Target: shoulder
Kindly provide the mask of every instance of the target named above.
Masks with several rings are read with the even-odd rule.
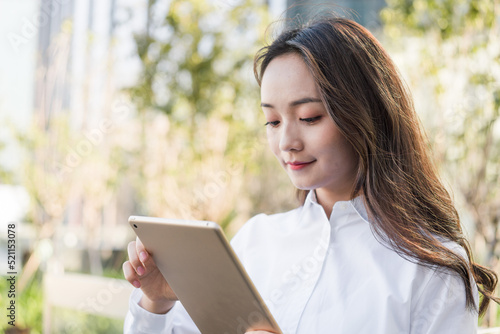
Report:
[[[436,265],[428,266],[422,266],[424,271],[427,273],[425,283],[424,281],[424,286],[431,287],[437,285],[446,284],[446,282],[454,281],[455,285],[461,283],[463,288],[463,283],[458,274],[455,272],[445,267],[441,267]],[[460,244],[456,242],[440,236],[433,235],[441,244],[443,246],[456,255],[461,257],[469,263],[469,258],[465,249]]]
[[[466,251],[461,245],[456,242],[442,237],[436,236],[436,239],[440,241],[443,246],[444,246],[457,255],[458,255],[465,259],[465,260],[469,261]]]
[[[293,228],[299,219],[302,208],[302,206],[286,212],[267,215],[263,213],[257,215],[248,220],[239,230],[231,240],[231,244],[238,254],[239,249],[246,248],[248,244],[255,243],[255,240],[260,240],[264,238],[270,238],[277,233],[282,234],[286,234],[286,231]]]
[[[446,305],[458,305],[457,310],[465,311],[465,288],[463,278],[455,272],[443,267],[431,266],[423,269],[427,274],[426,279],[421,286],[420,292],[415,300],[415,306],[422,308],[427,308],[433,304],[435,309],[438,306],[444,309]],[[461,245],[454,241],[444,238],[435,236],[444,246],[457,255],[470,262],[466,251]],[[478,290],[474,278],[470,276],[470,282],[476,306],[478,305]]]
[[[474,306],[476,310],[468,308],[466,301],[465,285],[463,279],[456,273],[444,268],[439,268],[435,267],[422,269],[427,273],[426,280],[419,284],[418,292],[412,302],[412,309],[413,319],[411,325],[412,332],[452,333],[475,333],[478,319],[477,309],[479,304],[479,293],[475,281],[471,276],[470,281]],[[442,241],[443,245],[456,254],[463,257],[468,260],[465,250],[458,243],[450,241]]]
[[[252,231],[262,229],[266,230],[278,228],[285,228],[288,226],[293,225],[297,220],[300,215],[302,208],[302,206],[286,212],[273,214],[267,215],[269,214],[262,213],[255,216],[248,220],[242,227],[235,236],[235,238],[239,237],[240,235],[244,235]]]
[[[464,288],[463,280],[457,273],[447,268],[434,268],[433,273],[433,277],[434,279],[439,278],[440,282],[444,280],[443,277],[445,277],[447,281],[454,281],[455,285],[460,285]],[[458,243],[454,241],[448,239],[437,237],[441,244],[456,255],[462,258],[470,265],[470,259],[467,253],[465,248]],[[473,277],[470,277],[470,281],[474,289],[476,285]],[[432,279],[430,279],[430,283],[432,283]]]

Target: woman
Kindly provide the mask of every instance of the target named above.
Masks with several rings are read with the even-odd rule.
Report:
[[[289,212],[269,216],[261,214],[251,219],[232,240],[232,245],[284,333],[474,333],[479,315],[485,312],[490,300],[500,301],[492,295],[498,280],[495,273],[473,262],[469,246],[462,233],[458,215],[434,168],[409,94],[391,60],[378,42],[365,28],[350,20],[327,17],[302,28],[285,31],[270,45],[260,50],[255,59],[255,75],[261,87],[261,105],[267,121],[267,135],[271,149],[297,189],[302,206]],[[129,245],[129,260],[124,265],[125,278],[137,288],[131,298],[131,307],[125,326],[126,332],[198,333],[196,328],[173,294],[139,240]],[[478,292],[484,295],[479,306]]]

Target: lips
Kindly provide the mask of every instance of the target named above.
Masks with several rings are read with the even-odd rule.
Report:
[[[290,169],[295,170],[299,170],[304,168],[310,165],[316,161],[317,160],[312,160],[314,161],[303,162],[305,161],[298,161],[286,162],[287,165],[289,165]]]

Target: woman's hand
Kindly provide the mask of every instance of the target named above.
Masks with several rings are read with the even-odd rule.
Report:
[[[157,267],[153,259],[144,247],[141,241],[137,237],[136,241],[133,241],[128,244],[128,252],[129,260],[123,263],[123,270],[125,278],[128,281],[136,288],[141,288],[143,295],[139,305],[148,311],[153,313],[162,314],[167,313],[174,305],[177,298]]]

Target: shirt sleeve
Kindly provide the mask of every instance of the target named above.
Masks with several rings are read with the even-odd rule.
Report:
[[[477,310],[470,310],[466,308],[466,301],[464,284],[462,280],[458,275],[442,270],[435,270],[431,276],[412,310],[410,334],[433,334],[444,333],[467,334],[477,333],[478,315]],[[478,307],[478,291],[474,280],[472,288],[475,307]]]
[[[129,306],[129,310],[125,319],[124,326],[124,334],[144,334],[148,333],[169,334],[199,334],[199,331],[185,310],[180,302],[176,302],[175,306],[166,314],[155,314],[148,311],[139,306],[139,302],[142,296],[142,291],[139,289],[134,289],[130,297]]]

